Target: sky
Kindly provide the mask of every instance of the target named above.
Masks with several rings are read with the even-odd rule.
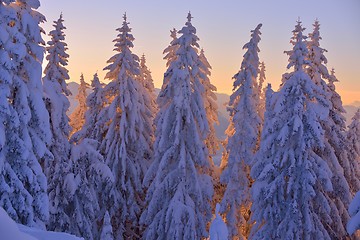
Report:
[[[170,31],[173,27],[179,30],[185,25],[187,13],[190,11],[193,17],[192,24],[197,30],[197,35],[200,39],[199,44],[204,50],[212,69],[211,81],[217,88],[220,93],[231,94],[233,81],[232,76],[238,72],[244,54],[243,45],[250,40],[250,31],[262,22],[260,49],[260,60],[265,62],[267,82],[271,83],[274,90],[279,88],[282,74],[286,72],[288,58],[284,51],[291,49],[290,39],[297,20],[301,19],[306,34],[312,31],[314,20],[319,19],[321,26],[320,32],[322,37],[321,46],[329,51],[326,54],[329,70],[334,67],[338,79],[337,90],[341,95],[344,104],[351,104],[360,99],[360,0],[304,0],[300,1],[290,0],[280,0],[272,1],[264,0],[254,1],[232,0],[184,0],[180,1],[158,0],[131,0],[126,1],[118,0],[105,0],[101,1],[89,0],[41,0],[39,11],[46,17],[47,22],[42,25],[46,33],[52,30],[52,22],[57,19],[63,14],[68,52],[70,56],[68,68],[71,81],[79,82],[81,72],[89,84],[94,73],[98,73],[101,80],[106,83],[104,77],[106,73],[103,68],[107,66],[106,61],[115,54],[113,41],[118,33],[114,30],[122,25],[124,12],[126,12],[135,39],[133,52],[139,56],[145,54],[148,66],[152,73],[155,86],[160,88],[166,68],[163,51],[171,43]],[[44,36],[45,41],[49,40],[49,36]]]

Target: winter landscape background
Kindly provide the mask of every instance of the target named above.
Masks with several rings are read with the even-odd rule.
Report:
[[[318,1],[294,6],[291,1],[283,0],[280,15],[269,2],[258,5],[251,3],[207,1],[206,8],[199,2],[192,4],[186,0],[175,9],[162,0],[155,6],[152,2],[122,3],[112,0],[103,5],[82,0],[57,2],[46,0],[2,0],[0,4],[0,239],[42,240],[189,239],[219,240],[268,239],[360,239],[360,85],[356,57],[360,54],[357,38],[360,34],[359,2]],[[340,25],[330,10],[337,10],[343,21]],[[255,10],[238,15],[240,7]]]

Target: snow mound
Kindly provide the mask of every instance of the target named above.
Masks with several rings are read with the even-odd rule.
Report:
[[[10,218],[3,208],[0,207],[0,226],[1,240],[79,240],[83,239],[65,233],[49,232],[33,228],[27,227],[23,225],[17,224]]]
[[[30,236],[20,231],[18,226],[7,214],[3,208],[0,208],[0,227],[1,239],[4,240],[36,240],[36,238]]]
[[[210,228],[210,240],[228,240],[229,233],[226,225],[222,218],[219,214],[220,205],[218,203],[216,206],[216,216],[214,220],[212,222]]]
[[[33,228],[27,227],[23,225],[18,225],[21,232],[25,233],[30,236],[32,237],[28,239],[35,240],[83,240],[83,238],[76,237],[72,235],[65,233],[57,232],[45,231]],[[11,240],[15,240],[13,237]],[[23,240],[22,237],[21,240]]]

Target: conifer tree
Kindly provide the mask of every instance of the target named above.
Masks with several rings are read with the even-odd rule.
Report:
[[[1,21],[0,30],[2,37],[0,40],[0,52],[2,57],[0,67],[1,78],[0,83],[0,145],[0,204],[14,221],[30,225],[34,225],[32,202],[32,196],[25,187],[18,171],[29,170],[27,161],[21,155],[21,151],[27,151],[24,141],[21,138],[19,130],[20,120],[14,105],[10,103],[15,99],[14,92],[14,79],[16,74],[16,69],[20,64],[22,57],[26,54],[24,45],[25,39],[23,35],[19,32],[15,9],[8,5],[11,1],[1,1],[0,4]],[[16,165],[27,165],[20,168]]]
[[[291,42],[294,46],[293,50],[285,52],[289,55],[288,69],[293,67],[293,71],[283,75],[283,82],[279,92],[273,94],[267,102],[264,127],[262,134],[260,149],[257,155],[255,163],[251,171],[251,175],[255,180],[252,189],[252,219],[255,223],[251,232],[251,239],[332,239],[340,236],[332,226],[333,221],[341,221],[340,216],[330,214],[335,206],[329,195],[333,189],[331,180],[332,172],[326,160],[317,154],[318,150],[323,150],[326,146],[324,137],[325,132],[321,126],[321,121],[327,117],[329,102],[325,97],[326,93],[322,92],[306,72],[306,68],[310,63],[307,59],[308,52],[305,43],[306,37],[302,34],[304,29],[299,21],[295,28]]]
[[[266,79],[265,71],[266,73],[265,63],[263,62],[261,62],[259,72],[259,83],[258,87],[259,103],[258,109],[259,115],[262,121],[263,124],[264,120],[265,104],[266,101],[265,96],[265,89],[266,87],[263,88],[264,83]]]
[[[152,139],[152,128],[148,126],[150,109],[145,97],[146,91],[141,82],[137,79],[140,73],[139,64],[139,58],[131,52],[133,45],[134,38],[128,25],[126,14],[124,16],[123,26],[117,29],[119,33],[114,41],[116,54],[108,60],[108,66],[103,70],[109,70],[105,77],[111,82],[104,89],[104,93],[111,101],[109,105],[105,107],[108,119],[108,129],[101,144],[102,150],[107,164],[113,173],[115,178],[115,187],[113,192],[111,193],[114,197],[114,204],[108,208],[110,216],[111,216],[115,239],[130,238],[138,238],[140,233],[138,220],[142,210],[144,195],[144,190],[142,186],[142,181],[150,159],[152,156],[152,149],[148,139]]]
[[[219,143],[216,134],[214,124],[219,124],[218,117],[218,107],[216,103],[217,98],[214,92],[218,89],[211,83],[209,78],[211,75],[211,66],[208,61],[202,48],[199,55],[199,64],[201,83],[204,88],[204,92],[202,97],[204,102],[204,106],[206,111],[206,115],[208,120],[209,132],[205,140],[205,143],[208,149],[210,155],[215,155],[219,147]],[[213,164],[212,159],[210,164]]]
[[[104,162],[103,157],[98,150],[98,142],[92,139],[85,138],[78,144],[73,146],[71,157],[74,164],[73,172],[69,175],[65,181],[65,183],[72,194],[69,204],[70,214],[71,212],[70,227],[70,233],[83,237],[86,239],[99,239],[98,227],[96,224],[99,215],[102,216],[106,210],[100,211],[100,206],[103,197],[111,192],[114,179],[109,167]]]
[[[141,217],[141,221],[146,227],[144,239],[199,239],[207,236],[206,225],[211,217],[211,210],[210,203],[212,195],[212,186],[211,179],[208,174],[210,167],[206,147],[203,141],[202,131],[206,128],[207,120],[198,116],[206,116],[201,97],[199,103],[193,94],[197,90],[192,83],[192,78],[198,77],[198,48],[196,30],[191,23],[192,14],[188,13],[188,20],[183,28],[178,32],[182,35],[173,43],[179,45],[176,54],[176,59],[171,63],[164,76],[164,84],[158,98],[159,112],[156,118],[157,131],[156,129],[155,153],[154,160],[146,174],[144,184],[148,189],[146,200],[148,205]]]
[[[340,199],[345,203],[346,203],[345,208],[347,209],[351,197],[347,190],[348,186],[351,190],[351,193],[354,194],[359,190],[360,185],[358,185],[359,179],[358,177],[360,173],[353,163],[349,157],[349,153],[351,149],[347,140],[346,139],[346,119],[344,115],[346,112],[342,104],[341,96],[336,92],[335,82],[339,82],[335,75],[335,71],[336,70],[332,69],[329,77],[327,86],[330,94],[330,100],[332,108],[330,110],[329,117],[329,121],[323,124],[324,128],[328,132],[327,136],[328,136],[330,145],[334,148],[334,152],[338,160],[340,165],[343,169],[340,174],[344,175],[347,182],[344,187],[347,191],[342,193],[349,198]]]
[[[146,59],[144,54],[143,54],[140,60],[140,71],[139,80],[142,84],[145,90],[144,94],[144,98],[146,98],[146,103],[148,111],[149,109],[148,115],[150,116],[144,120],[148,120],[147,124],[146,122],[147,127],[146,128],[151,130],[150,133],[151,134],[148,139],[149,141],[150,139],[149,146],[150,144],[151,146],[154,141],[154,128],[153,124],[154,122],[154,118],[157,112],[157,108],[155,88],[151,74],[151,72],[146,65]]]
[[[71,173],[72,169],[72,163],[70,159],[70,146],[68,139],[71,128],[69,125],[69,119],[66,114],[69,108],[70,104],[67,97],[71,94],[65,81],[69,79],[68,71],[66,68],[69,56],[66,52],[67,48],[64,31],[66,29],[63,24],[62,14],[60,18],[54,22],[54,30],[50,31],[49,35],[51,38],[46,49],[48,53],[46,57],[48,63],[44,71],[43,83],[46,107],[50,115],[50,125],[53,138],[50,150],[54,157],[53,161],[45,162],[45,171],[48,181],[48,189],[50,204],[50,218],[48,224],[48,229],[54,231],[64,231],[69,232],[71,215],[66,211],[70,195],[64,187],[64,182],[67,175]]]
[[[83,126],[85,122],[85,113],[87,110],[86,100],[87,98],[87,90],[89,86],[89,84],[85,82],[83,74],[81,74],[80,79],[80,84],[78,90],[78,94],[75,99],[77,99],[79,104],[70,116],[70,124],[72,128],[72,132],[71,135],[76,132],[80,130]]]
[[[348,127],[347,134],[346,138],[349,145],[348,158],[350,163],[351,173],[350,171],[351,175],[350,177],[352,180],[350,186],[352,187],[350,191],[355,192],[360,189],[360,110],[359,108],[353,117],[352,116],[352,121],[350,125]]]
[[[258,44],[260,40],[260,29],[262,25],[260,23],[251,33],[251,40],[242,48],[247,49],[239,71],[234,77],[234,91],[230,98],[229,106],[230,116],[230,124],[226,132],[228,136],[226,149],[227,153],[223,156],[222,163],[223,170],[220,181],[227,185],[222,202],[220,211],[226,214],[227,223],[229,228],[229,236],[239,236],[242,240],[249,232],[247,221],[249,219],[248,212],[251,202],[249,188],[250,184],[249,173],[249,167],[252,163],[257,147],[261,122],[257,109],[258,103],[257,84],[255,84],[258,76],[259,62],[258,52],[259,52]]]
[[[41,5],[36,1],[0,1],[1,21],[0,31],[2,36],[0,41],[1,61],[1,96],[2,100],[1,107],[3,130],[1,130],[0,169],[1,174],[0,193],[0,204],[15,221],[22,224],[44,228],[49,215],[48,200],[46,178],[39,164],[52,157],[47,147],[51,139],[48,113],[42,100],[41,65],[43,58],[43,42],[39,25],[46,18],[35,10]]]
[[[174,27],[173,30],[170,31],[171,34],[170,35],[172,39],[168,47],[165,48],[163,52],[165,55],[163,59],[166,60],[166,64],[167,70],[171,70],[169,67],[171,63],[175,61],[177,56],[176,53],[178,51],[179,45],[178,47],[177,31]],[[164,88],[167,86],[169,79],[168,75],[170,75],[173,73],[166,71],[164,74],[163,85],[162,83],[162,88]]]
[[[163,54],[165,54],[164,58],[167,62],[166,63],[166,67],[169,67],[172,62],[175,61],[176,57],[176,53],[178,49],[177,40],[177,31],[174,27],[173,30],[170,30],[170,35],[172,39],[168,47],[164,49]]]
[[[334,82],[338,81],[334,75],[330,75],[325,65],[328,62],[324,54],[326,50],[320,47],[320,40],[322,39],[320,35],[320,24],[315,20],[313,32],[308,35],[310,39],[306,45],[309,51],[308,56],[310,63],[307,72],[311,78],[319,88],[318,94],[322,94],[329,101],[328,110],[329,116],[321,121],[322,127],[325,131],[325,142],[326,148],[322,151],[317,153],[323,158],[327,160],[329,166],[333,174],[332,178],[332,182],[334,190],[330,197],[332,198],[337,208],[333,209],[331,214],[333,219],[331,229],[335,229],[338,236],[343,236],[347,235],[345,227],[349,218],[347,209],[351,199],[350,184],[354,180],[349,178],[355,175],[351,171],[348,155],[348,144],[345,135],[346,126],[345,122],[346,120],[343,115],[345,111],[343,107],[340,95],[336,92]],[[336,220],[339,213],[342,221],[337,222]],[[328,85],[324,80],[328,80]]]
[[[87,110],[85,114],[85,122],[81,129],[77,132],[72,135],[71,141],[76,143],[81,142],[84,138],[88,138],[93,139],[101,143],[103,139],[104,134],[106,131],[106,119],[107,119],[106,115],[103,111],[104,107],[107,103],[107,100],[103,93],[103,89],[102,85],[99,80],[97,73],[95,73],[91,85],[93,91],[89,95],[86,100]]]

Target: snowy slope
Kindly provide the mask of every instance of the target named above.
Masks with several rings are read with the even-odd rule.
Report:
[[[7,215],[3,208],[0,208],[0,231],[1,235],[0,239],[3,240],[79,240],[83,239],[65,233],[61,233],[49,232],[24,226],[16,223]]]
[[[30,228],[22,225],[18,225],[19,229],[21,232],[30,236],[32,236],[32,239],[43,240],[81,240],[84,238],[79,238],[69,234],[65,233],[54,232],[38,230],[39,229]],[[16,240],[14,239],[12,238],[12,240]]]

